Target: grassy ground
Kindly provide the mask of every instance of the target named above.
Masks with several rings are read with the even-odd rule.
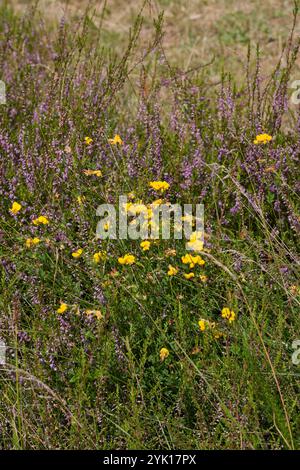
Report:
[[[0,446],[4,449],[292,449],[299,448],[299,365],[292,363],[293,341],[299,338],[299,163],[300,143],[298,107],[291,100],[291,82],[298,74],[298,18],[293,26],[293,2],[275,1],[241,3],[237,1],[146,2],[141,15],[135,2],[107,1],[107,10],[88,11],[82,16],[72,1],[62,21],[57,1],[45,18],[34,9],[24,15],[24,2],[8,2],[0,7],[0,78],[6,85],[7,103],[0,106],[0,256],[1,260],[0,323],[1,340],[7,345],[6,363],[1,366],[0,395]],[[96,239],[97,207],[104,203],[116,204],[121,193],[147,205],[159,198],[170,203],[205,203],[205,243],[187,263],[185,240],[155,240],[145,252],[139,241]],[[154,190],[148,185],[152,181],[166,181],[170,187],[164,192]],[[266,133],[273,138],[265,144],[254,143],[256,135]],[[248,55],[248,40],[261,42],[261,58],[253,46]],[[125,254],[133,255],[133,264],[121,264]],[[161,7],[165,8],[165,25],[158,14]],[[108,140],[120,134],[120,144]]]

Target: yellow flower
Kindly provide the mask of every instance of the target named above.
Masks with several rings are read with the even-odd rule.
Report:
[[[121,135],[116,134],[113,139],[108,139],[108,142],[112,145],[120,144],[121,146],[123,143],[123,142],[120,136]]]
[[[260,134],[255,137],[257,138],[253,141],[254,143],[255,144],[265,144],[271,141],[273,137],[265,133],[264,134]]]
[[[182,255],[181,261],[182,259],[183,264],[189,264],[191,270],[197,264],[201,266],[205,264],[205,261],[199,255],[193,256],[191,254],[187,254],[183,256]]]
[[[290,293],[295,296],[299,295],[300,293],[300,287],[296,285],[291,285],[289,288]]]
[[[154,208],[159,206],[163,204],[163,200],[162,199],[158,199],[156,200],[151,203],[151,207],[155,207]]]
[[[123,207],[126,213],[127,212],[130,210],[130,209],[132,205],[132,202],[128,202],[124,204]]]
[[[192,272],[188,273],[186,273],[185,272],[184,277],[188,280],[195,277],[195,274]]]
[[[81,195],[77,196],[77,201],[79,205],[82,205],[84,202],[86,198],[84,197],[86,196],[79,196]]]
[[[151,245],[150,241],[144,240],[146,241],[142,241],[140,244],[140,248],[141,247],[143,251],[148,251],[150,249],[150,245]]]
[[[152,219],[154,214],[152,209],[148,207],[147,210],[147,211],[144,215],[145,219],[151,220]]]
[[[192,233],[190,237],[190,241],[193,242],[198,240],[202,238],[203,236],[203,232],[201,231],[196,231],[192,232]]]
[[[130,254],[126,254],[122,257],[119,257],[118,260],[119,264],[124,265],[131,265],[135,263],[135,256]]]
[[[57,309],[57,313],[61,314],[65,312],[68,308],[68,305],[65,303],[61,303],[60,307]]]
[[[230,314],[230,309],[226,307],[224,307],[221,312],[221,316],[224,318],[229,318]]]
[[[160,360],[163,361],[169,356],[169,350],[166,348],[161,348],[160,353]]]
[[[78,250],[72,253],[72,257],[76,259],[80,257],[82,255],[83,251],[82,249],[78,249]]]
[[[194,264],[199,264],[197,265],[202,266],[206,263],[205,262],[201,257],[200,255],[195,255],[197,256],[193,256],[193,260]]]
[[[84,140],[86,145],[90,145],[93,141],[93,139],[89,137],[85,137]]]
[[[38,226],[39,225],[45,225],[49,224],[49,221],[47,217],[43,216],[40,216],[32,221],[34,225]]]
[[[236,319],[236,315],[234,311],[230,310],[228,307],[224,307],[221,312],[221,316],[229,321],[229,323],[231,323]]]
[[[173,276],[177,274],[178,273],[178,269],[177,269],[171,265],[169,263],[168,269],[168,273],[167,271],[168,276]]]
[[[205,275],[200,275],[199,277],[201,281],[201,282],[206,283],[208,279],[209,278]]]
[[[182,257],[181,259],[183,264],[190,264],[190,268],[193,268],[194,266],[194,264],[192,259],[192,255],[188,254],[187,254],[183,256]]]
[[[169,189],[170,185],[165,181],[153,181],[149,183],[149,186],[156,191],[160,191],[162,193],[167,190]]]
[[[88,170],[83,170],[83,173],[87,176],[96,175],[94,176],[101,177],[102,175],[102,174],[101,170],[94,170],[86,169]]]
[[[40,239],[36,237],[34,238],[28,238],[25,243],[27,248],[29,248],[34,245],[38,244],[40,241]]]
[[[229,323],[233,323],[231,322],[235,321],[236,317],[236,315],[234,311],[231,311],[231,312],[230,316],[228,320],[229,320]]]
[[[103,318],[103,316],[100,310],[85,310],[85,314],[89,316],[89,315],[93,315],[99,320]]]
[[[94,313],[95,317],[99,320],[103,318],[103,316],[100,310],[98,310],[94,311]]]
[[[10,210],[11,214],[15,215],[21,210],[22,206],[17,202],[13,202],[12,206]]]
[[[200,331],[205,331],[206,327],[206,322],[207,324],[206,320],[202,319],[198,321],[198,323]]]
[[[134,192],[131,192],[127,194],[127,196],[129,200],[133,200],[135,197],[135,196]]]
[[[204,233],[195,231],[196,232],[193,232],[190,238],[189,242],[187,242],[187,248],[192,250],[196,252],[199,251],[203,251],[203,245],[204,247],[203,241],[200,239]]]
[[[99,263],[101,260],[105,260],[106,258],[107,253],[104,251],[99,251],[101,252],[96,252],[93,256],[93,258],[95,263]]]
[[[215,327],[215,322],[211,322],[205,319],[202,319],[198,321],[198,323],[200,331],[204,331],[208,328],[209,329],[214,329]]]
[[[110,222],[106,222],[108,223],[104,224],[104,230],[107,231],[109,230],[110,226]]]
[[[146,225],[144,224],[148,225],[148,226],[153,228],[153,230],[157,230],[159,227],[156,223],[155,225],[155,221],[151,219],[149,220],[145,223],[143,224]]]
[[[132,203],[128,203],[124,206],[126,211],[131,215],[138,215],[142,213],[147,214],[148,214],[148,210],[146,206],[141,202],[139,203],[134,204]]]
[[[183,215],[181,219],[183,222],[187,222],[191,225],[189,226],[194,226],[196,222],[195,217],[192,215],[188,214],[184,216]]]
[[[198,240],[191,242],[192,241],[187,242],[187,248],[193,250],[194,252],[198,252],[203,251],[203,242],[199,240]]]

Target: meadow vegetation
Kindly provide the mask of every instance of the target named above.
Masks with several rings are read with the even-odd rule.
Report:
[[[0,8],[0,79],[6,84],[6,104],[0,105],[0,337],[7,345],[6,362],[0,366],[0,449],[296,449],[300,444],[299,383],[300,365],[292,364],[293,341],[300,338],[299,231],[299,191],[300,122],[299,107],[291,99],[291,82],[296,76],[299,47],[297,5],[289,2],[289,27],[282,42],[282,52],[266,75],[260,50],[241,30],[245,18],[230,17],[225,29],[218,23],[221,44],[246,43],[243,66],[236,73],[220,60],[183,65],[165,52],[163,13],[156,8],[149,11],[150,1],[145,1],[119,45],[102,27],[108,6],[104,4],[96,22],[92,8],[75,17],[64,15],[58,23],[48,21],[35,6],[23,12],[2,1]],[[117,204],[120,195],[127,195],[131,204],[203,203],[205,208],[204,246],[196,243],[194,251],[187,252],[184,240],[100,240],[96,238],[97,206],[106,203]],[[219,79],[213,80],[217,66]],[[150,211],[144,217],[148,225]]]

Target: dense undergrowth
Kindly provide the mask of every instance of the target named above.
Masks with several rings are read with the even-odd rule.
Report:
[[[0,395],[0,446],[4,449],[74,449],[151,448],[235,449],[298,448],[300,441],[299,398],[299,365],[292,364],[293,341],[299,337],[300,290],[298,277],[300,124],[298,107],[290,102],[290,80],[300,47],[292,32],[271,78],[262,76],[259,49],[250,48],[245,63],[245,82],[238,84],[224,71],[222,82],[211,87],[206,75],[208,65],[185,73],[171,67],[163,49],[163,16],[153,24],[153,36],[142,49],[138,48],[143,26],[141,12],[132,28],[127,46],[112,52],[87,13],[78,23],[64,17],[58,27],[49,26],[35,10],[18,18],[6,4],[0,9],[0,78],[6,85],[7,103],[0,106],[0,255],[1,259],[0,334],[7,347],[6,364],[1,366]],[[205,208],[205,243],[194,266],[182,260],[186,253],[184,240],[157,240],[142,248],[139,241],[96,239],[97,207],[103,203],[117,204],[121,194],[146,204],[160,198],[171,203],[203,203]],[[150,181],[166,181],[170,187],[162,193],[149,188]],[[118,259],[126,254],[134,255],[134,264],[121,264]],[[253,142],[261,133],[273,137],[265,143]],[[235,312],[229,322],[223,309]],[[109,141],[119,134],[119,141]]]

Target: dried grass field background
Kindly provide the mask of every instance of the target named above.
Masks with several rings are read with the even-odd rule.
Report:
[[[263,2],[256,0],[245,2],[238,0],[191,0],[187,2],[182,0],[157,0],[146,2],[144,35],[150,34],[152,27],[151,19],[160,11],[164,10],[164,46],[172,65],[180,67],[184,70],[209,62],[215,58],[217,64],[210,73],[219,78],[221,66],[226,64],[229,70],[243,68],[247,54],[247,45],[249,41],[260,44],[264,61],[263,67],[269,72],[272,68],[274,63],[280,56],[283,44],[287,37],[291,26],[291,10],[294,4],[289,0],[267,0]],[[101,21],[103,1],[72,0],[68,1],[46,0],[40,0],[38,5],[49,23],[58,21],[64,13],[70,15],[74,18],[79,18],[90,5],[93,16],[92,22],[96,25],[102,22],[105,39],[108,45],[122,51],[130,27],[143,2],[134,0],[108,0],[106,13]],[[13,0],[8,3],[15,5],[16,11],[24,11],[30,5],[36,3],[29,0]],[[296,33],[299,33],[299,25],[296,25]]]

